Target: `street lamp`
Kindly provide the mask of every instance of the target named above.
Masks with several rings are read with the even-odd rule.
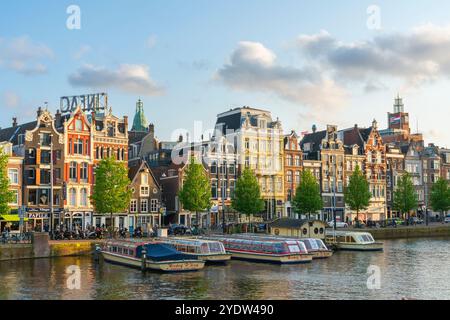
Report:
[[[53,163],[54,162],[53,155],[53,134],[50,134],[50,197],[49,201],[50,211],[50,229],[52,237],[53,240],[54,238],[54,227],[53,206],[53,197],[54,199],[53,193],[54,183],[53,178],[54,180],[53,168],[54,170]]]

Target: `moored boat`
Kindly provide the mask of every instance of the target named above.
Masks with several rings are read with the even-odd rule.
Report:
[[[339,250],[362,251],[383,251],[383,242],[376,242],[371,234],[366,232],[339,231],[327,230],[326,235],[326,243],[334,247]]]
[[[291,264],[308,263],[312,261],[312,255],[307,253],[305,246],[300,246],[294,241],[290,241],[270,239],[260,239],[244,238],[228,236],[214,236],[206,239],[215,240],[222,242],[227,252],[231,254],[232,259],[248,260],[258,262],[264,262],[282,264]]]
[[[208,263],[224,263],[231,259],[231,254],[227,253],[225,249],[223,244],[219,241],[206,240],[202,239],[186,238],[165,238],[160,240],[161,242],[170,244],[177,250],[188,255],[193,255],[204,261]]]
[[[101,251],[102,255],[106,261],[124,265],[131,267],[140,268],[147,270],[153,270],[163,272],[174,272],[197,271],[204,267],[205,262],[193,256],[178,252],[175,248],[168,244],[157,242],[144,242],[122,241],[107,241],[104,245]]]

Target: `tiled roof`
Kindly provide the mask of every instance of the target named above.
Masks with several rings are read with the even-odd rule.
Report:
[[[0,130],[0,142],[6,141],[10,142],[14,145],[18,145],[18,136],[21,134],[25,134],[26,131],[35,129],[37,124],[37,121],[27,123],[18,125],[15,127],[11,127]]]

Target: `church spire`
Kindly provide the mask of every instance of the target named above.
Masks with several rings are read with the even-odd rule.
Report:
[[[148,130],[148,123],[145,117],[143,105],[143,103],[141,99],[140,98],[136,104],[136,111],[133,122],[132,131],[139,132],[144,132]]]

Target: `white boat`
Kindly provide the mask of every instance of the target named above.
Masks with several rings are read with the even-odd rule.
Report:
[[[304,246],[299,246],[296,241],[269,239],[258,239],[244,238],[229,236],[214,236],[205,238],[211,240],[216,240],[222,242],[227,252],[230,253],[233,259],[247,260],[259,262],[264,262],[282,264],[291,264],[308,263],[312,261],[312,255],[307,253],[306,248]]]
[[[208,263],[224,263],[231,259],[231,254],[227,253],[225,249],[223,244],[219,241],[206,240],[202,239],[186,238],[161,238],[159,241],[170,244],[170,245],[174,246],[177,251],[184,253],[188,255],[193,255],[204,261]]]
[[[333,246],[339,250],[364,251],[383,251],[383,242],[376,242],[371,234],[366,232],[339,231],[327,230],[326,233],[326,243]]]
[[[175,272],[196,271],[202,269],[206,265],[204,261],[179,252],[169,245],[158,242],[144,242],[122,241],[107,241],[100,252],[105,260],[109,262],[136,268],[143,268],[147,270],[153,270],[163,272]],[[143,251],[145,248],[145,261],[143,258]]]

